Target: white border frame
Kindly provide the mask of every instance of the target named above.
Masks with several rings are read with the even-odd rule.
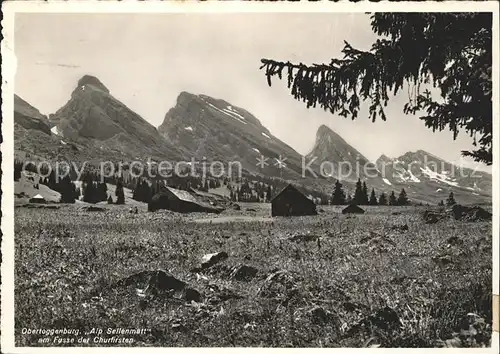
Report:
[[[118,353],[135,351],[160,352],[167,350],[174,353],[187,353],[192,351],[217,353],[222,352],[230,353],[236,350],[249,353],[253,351],[280,352],[317,351],[355,352],[377,350],[397,352],[397,348],[369,349],[318,349],[226,348],[155,348],[93,347],[87,348],[69,347],[15,347],[14,336],[14,211],[13,180],[11,176],[14,157],[13,152],[13,109],[14,77],[16,70],[16,59],[14,53],[14,17],[16,13],[28,12],[41,13],[177,13],[191,12],[196,13],[205,13],[314,12],[483,12],[493,12],[493,60],[492,65],[493,87],[493,145],[494,149],[493,164],[493,294],[499,295],[499,237],[500,233],[499,222],[500,181],[499,168],[500,161],[499,138],[500,129],[499,112],[500,107],[499,86],[499,5],[497,1],[477,2],[473,1],[413,2],[348,3],[313,2],[241,2],[235,1],[179,2],[124,2],[87,0],[89,1],[54,1],[50,2],[36,1],[9,1],[1,3],[4,16],[2,33],[4,38],[1,44],[2,60],[2,132],[4,140],[1,146],[2,156],[2,219],[1,226],[3,234],[2,242],[1,329],[1,347],[5,353],[64,353],[70,350],[76,353],[93,353],[103,351],[114,351]],[[492,348],[464,349],[404,349],[405,353],[444,351],[451,353],[499,353],[499,332],[493,332]]]

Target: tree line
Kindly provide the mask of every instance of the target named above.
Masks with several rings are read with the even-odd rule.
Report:
[[[81,188],[76,186],[77,174],[72,169],[64,177],[57,179],[55,171],[43,166],[38,170],[33,164],[15,160],[14,165],[14,181],[19,180],[23,169],[27,171],[40,174],[47,177],[40,177],[38,184],[34,184],[36,189],[40,183],[61,194],[61,203],[73,203],[81,197],[84,202],[95,203],[103,201],[115,204],[125,204],[124,187],[133,190],[132,199],[148,203],[154,195],[166,186],[189,191],[192,187],[201,191],[205,191],[225,185],[229,191],[231,201],[254,202],[270,202],[276,191],[287,185],[287,181],[261,176],[256,176],[256,180],[250,185],[248,178],[241,178],[236,181],[240,184],[231,185],[232,180],[228,178],[219,179],[213,178],[207,178],[203,179],[189,176],[183,177],[173,176],[168,179],[150,179],[143,177],[133,177],[129,174],[118,176],[101,177],[100,173],[95,171],[84,171],[81,176]],[[392,206],[407,205],[411,203],[403,187],[397,197],[393,190],[388,196],[383,192],[377,196],[373,187],[369,194],[366,182],[358,179],[353,196],[346,193],[341,182],[337,180],[334,185],[334,189],[330,197],[318,192],[310,192],[306,188],[303,192],[310,195],[317,204],[344,205],[348,204],[367,205],[388,205]],[[448,199],[438,204],[451,206],[457,204],[451,191]],[[116,185],[114,196],[108,191],[107,184]]]
[[[76,172],[72,169],[63,172],[64,177],[57,176],[55,169],[50,169],[46,166],[42,166],[38,168],[33,164],[15,160],[14,163],[14,180],[18,181],[21,177],[23,169],[29,172],[40,174],[38,181],[33,185],[37,190],[41,184],[61,194],[60,203],[73,203],[81,197],[83,201],[90,203],[97,203],[103,201],[108,201],[108,203],[125,204],[125,200],[123,186],[123,179],[119,176],[113,176],[101,178],[100,174],[92,171],[84,171],[81,175],[80,181],[81,183],[81,188],[75,183],[77,176]],[[114,201],[111,194],[108,194],[107,183],[116,185],[115,194],[116,201]]]
[[[409,205],[410,201],[404,188],[402,188],[397,198],[393,190],[388,197],[383,191],[377,198],[377,196],[373,187],[370,194],[368,192],[368,188],[365,181],[357,180],[354,195],[346,195],[341,182],[337,180],[331,197],[330,202],[333,205],[344,205],[348,204],[365,205],[385,205],[398,206]]]
[[[270,202],[272,198],[273,189],[271,185],[267,183],[267,185],[262,182],[255,182],[252,188],[246,179],[240,186],[231,186],[228,182],[227,187],[230,192],[230,200],[236,202],[236,201],[247,202]]]

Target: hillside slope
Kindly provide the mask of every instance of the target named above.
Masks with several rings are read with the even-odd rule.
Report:
[[[177,146],[186,154],[199,160],[205,157],[209,161],[240,162],[243,168],[252,172],[258,172],[270,176],[279,176],[290,179],[300,179],[302,156],[289,146],[274,136],[259,120],[246,110],[234,106],[223,100],[215,99],[205,95],[196,95],[186,92],[182,92],[177,99],[176,105],[166,113],[164,121],[158,128],[159,132],[173,145]],[[277,161],[280,157],[285,158],[285,164],[280,171]],[[263,168],[258,165],[260,156],[268,158]]]

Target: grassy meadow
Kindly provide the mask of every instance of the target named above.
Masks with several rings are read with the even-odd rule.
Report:
[[[17,207],[15,211],[15,324],[17,346],[63,346],[52,336],[22,334],[23,328],[40,329],[60,328],[79,329],[91,341],[64,345],[168,346],[347,347],[381,346],[390,347],[485,346],[491,334],[491,222],[463,222],[450,219],[431,224],[424,224],[421,214],[425,207],[366,207],[364,215],[342,215],[339,207],[322,207],[318,216],[270,219],[270,204],[241,204],[241,210],[227,210],[218,215],[192,213],[184,215],[166,211],[147,213],[145,204],[139,205],[138,214],[130,214],[128,205],[101,205],[106,211],[89,212],[83,209],[84,204],[60,205],[59,209]],[[200,301],[188,301],[178,293],[166,291],[144,292],[147,280],[129,276],[158,269],[164,270],[200,293]],[[127,344],[95,344],[89,331],[93,328],[145,328],[146,334],[128,335],[134,342]],[[226,251],[229,258],[196,274],[190,270],[199,267],[203,254]],[[235,279],[233,270],[242,264],[258,269],[256,276],[243,280]],[[483,326],[473,332],[463,320],[472,312]]]

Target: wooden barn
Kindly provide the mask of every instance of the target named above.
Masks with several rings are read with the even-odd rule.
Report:
[[[165,187],[153,196],[151,201],[148,205],[148,211],[155,211],[160,209],[164,209],[182,213],[196,212],[219,213],[225,209],[215,207],[197,198],[192,194],[187,191],[176,189],[169,187]]]
[[[354,213],[355,214],[363,214],[365,211],[357,205],[355,204],[351,204],[342,210],[342,214]]]
[[[272,216],[294,216],[317,215],[316,205],[312,200],[308,198],[294,187],[293,185],[289,184],[276,195],[271,201],[272,207]]]
[[[206,192],[204,192],[190,187],[189,192],[199,199],[212,205],[221,205],[225,203],[227,201],[223,196],[212,193]]]

